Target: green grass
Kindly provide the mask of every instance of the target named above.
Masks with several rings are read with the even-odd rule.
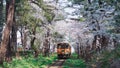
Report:
[[[63,68],[86,68],[86,64],[84,60],[82,59],[77,59],[77,55],[76,54],[72,54],[72,57],[71,58],[66,60],[67,61],[63,64]]]
[[[48,65],[53,63],[52,62],[56,60],[57,58],[56,54],[55,56],[45,57],[41,56],[43,55],[39,55],[39,57],[35,59],[33,56],[27,57],[29,58],[22,57],[22,59],[16,59],[14,58],[12,62],[9,63],[5,62],[4,63],[4,68],[44,68]]]

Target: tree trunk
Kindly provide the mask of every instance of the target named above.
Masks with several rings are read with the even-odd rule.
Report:
[[[43,42],[44,48],[44,55],[45,57],[48,56],[49,50],[48,43],[48,39],[45,39],[44,44]]]
[[[34,46],[34,43],[36,38],[34,36],[31,40],[31,46],[34,51],[34,57],[37,58],[39,53],[38,52],[37,48]]]
[[[77,45],[77,58],[80,58],[80,51],[79,42]]]
[[[102,2],[101,0],[98,0],[99,6],[101,8],[103,3]]]
[[[25,51],[27,43],[27,37],[26,26],[23,32],[23,47],[24,51]]]
[[[25,46],[23,45],[24,37],[23,30],[23,26],[21,26],[20,29],[21,41],[22,46]]]
[[[26,29],[26,27],[21,26],[21,32],[20,30],[21,38],[22,46],[24,50],[23,53],[24,53],[26,45],[27,39],[27,35],[25,31]]]
[[[14,23],[12,27],[12,28],[11,41],[11,46],[13,55],[15,55],[15,54],[17,50],[17,28],[15,20],[14,19]]]
[[[32,34],[33,36],[30,43],[31,43],[31,46],[34,51],[34,57],[37,58],[39,53],[39,52],[35,46],[34,44],[36,37],[35,38],[36,31],[36,27],[38,26],[35,26],[32,30]]]
[[[47,28],[47,32],[45,38],[44,45],[43,43],[44,47],[44,56],[49,56],[50,48],[50,30],[51,29]]]
[[[9,4],[8,3],[10,4],[5,7],[8,7],[7,12],[7,22],[5,26],[5,28],[3,34],[3,38],[1,43],[0,52],[0,62],[2,65],[4,60],[8,60],[9,62],[10,57],[10,53],[7,52],[11,52],[8,50],[12,49],[8,47],[10,47],[10,42],[9,44],[10,38],[10,33],[12,29],[12,26],[14,22],[13,23],[14,12],[14,8],[15,0],[9,0],[11,1],[6,1],[7,3],[5,4]]]
[[[88,0],[88,3],[91,4],[91,0]]]
[[[77,51],[78,55],[77,58],[83,57],[83,46],[81,42],[82,42],[82,40],[80,36],[78,34],[77,40],[78,38],[77,47]]]
[[[9,45],[11,45],[12,55],[16,56],[17,50],[17,27],[15,17],[15,13],[14,13],[13,22],[14,22],[12,26],[11,39],[10,40],[11,44]],[[14,12],[16,11],[16,7],[14,7]]]

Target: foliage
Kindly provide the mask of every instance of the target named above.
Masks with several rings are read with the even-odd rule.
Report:
[[[85,20],[85,18],[81,17],[80,20],[82,22],[86,21]]]
[[[67,59],[63,66],[63,68],[86,68],[86,64],[84,60],[82,59],[77,59],[77,54],[72,54],[72,57],[69,59]]]
[[[61,38],[61,40],[64,36],[58,33],[59,32],[54,32],[53,35],[54,38]]]
[[[74,4],[79,4],[83,1],[85,0],[68,0],[70,1]]]
[[[23,57],[20,59],[18,59],[14,58],[12,62],[9,63],[5,62],[4,63],[4,68],[44,68],[48,65],[52,63],[52,62],[56,60],[57,56],[56,58],[56,55],[48,57],[44,57],[41,55],[39,55],[39,57],[35,59],[32,55],[31,53],[29,56],[30,57]]]
[[[54,14],[51,12],[45,12],[44,16],[45,16],[49,23],[50,22],[53,20]]]
[[[50,24],[51,20],[52,21],[55,15],[54,14],[52,11],[53,9],[51,8],[55,8],[55,7],[48,5],[43,2],[43,0],[37,0],[32,2],[39,6],[42,10],[44,14],[44,16]]]
[[[54,21],[58,21],[63,20],[65,19],[64,15],[60,14],[58,14],[58,15],[55,19]]]
[[[16,18],[17,24],[22,25],[27,25],[27,24],[29,21],[29,17],[31,17],[31,13],[29,12],[31,8],[28,2],[28,0],[17,0],[16,3],[15,7],[16,6],[15,12],[16,10],[16,16],[15,14]]]
[[[90,67],[94,65],[94,66],[102,68],[110,68],[112,62],[113,64],[114,60],[119,60],[120,58],[120,52],[119,54],[120,50],[120,45],[118,45],[116,49],[112,51],[104,51],[99,55],[95,55],[94,53],[94,56],[92,60],[90,61],[88,66]]]

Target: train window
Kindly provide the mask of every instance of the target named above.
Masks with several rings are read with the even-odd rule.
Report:
[[[65,48],[65,46],[63,45],[58,45],[57,48]]]
[[[65,44],[65,48],[68,48],[70,46],[66,45]]]
[[[61,45],[58,45],[57,48],[61,48]]]
[[[61,43],[57,45],[57,48],[64,48],[62,49],[66,48],[69,48],[69,44],[65,43]]]
[[[69,44],[66,43],[65,48],[69,48]]]
[[[64,48],[64,45],[61,45],[61,48]]]

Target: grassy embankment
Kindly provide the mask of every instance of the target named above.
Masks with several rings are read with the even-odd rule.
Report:
[[[13,61],[9,63],[5,62],[4,63],[4,68],[45,68],[47,65],[52,64],[53,61],[57,60],[57,58],[56,54],[52,56],[48,57],[44,57],[41,55],[38,56],[38,58],[34,58],[32,54],[30,54],[27,58],[24,56],[20,58],[22,59],[13,58]],[[1,68],[1,67],[0,66],[0,68]]]

